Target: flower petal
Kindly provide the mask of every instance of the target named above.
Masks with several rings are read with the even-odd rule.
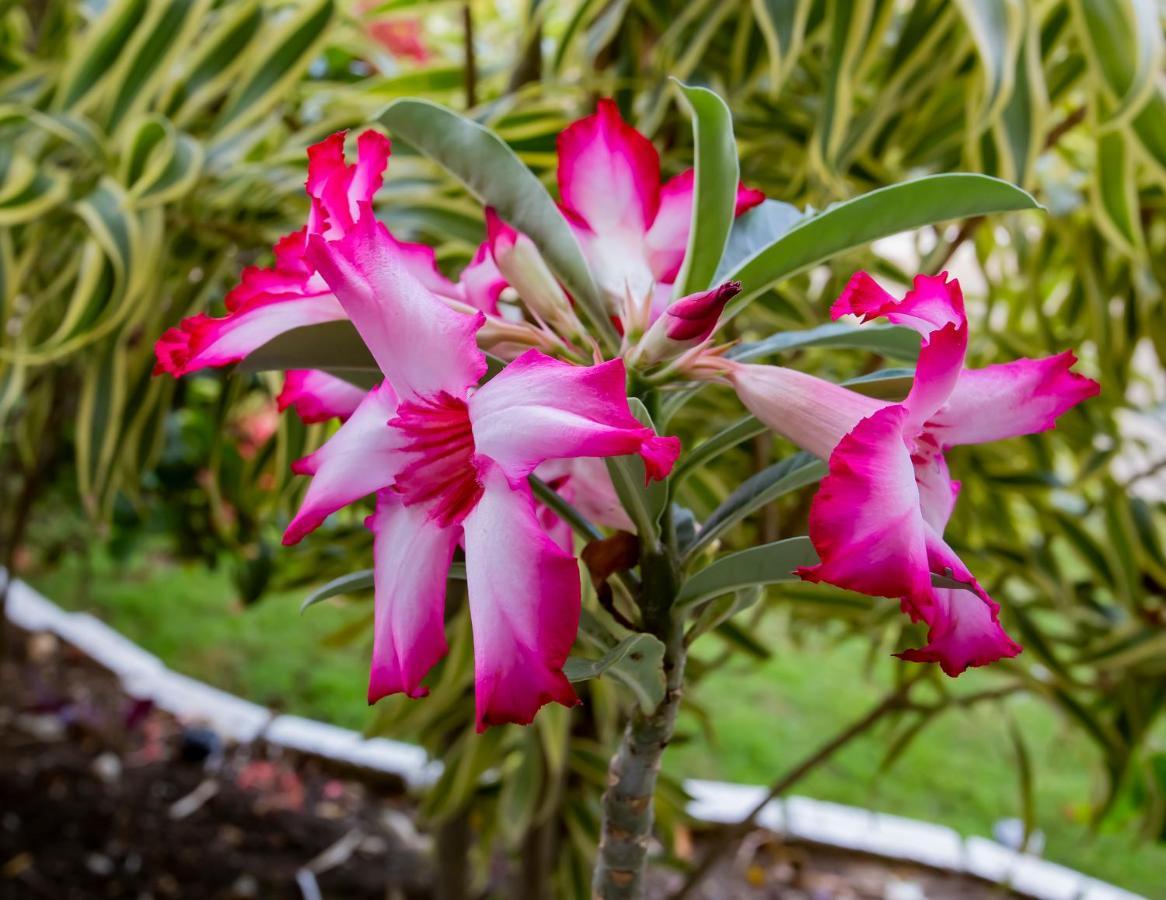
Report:
[[[567,213],[596,233],[614,230],[629,230],[641,235],[645,234],[655,218],[660,199],[660,171],[658,154],[651,142],[623,120],[614,101],[610,99],[599,99],[596,114],[575,122],[562,132],[558,139],[558,181],[562,203]]]
[[[355,225],[362,205],[371,203],[373,197],[383,184],[383,175],[390,153],[390,141],[383,135],[369,129],[358,137],[358,161],[351,166],[346,164],[344,150],[346,132],[341,131],[308,148],[308,175],[305,186],[308,194],[313,200],[308,232],[324,234],[328,239],[337,239]]]
[[[866,321],[885,316],[891,323],[912,328],[922,336],[922,345],[912,389],[904,404],[912,412],[908,430],[915,430],[941,407],[951,393],[962,370],[967,346],[967,321],[962,294],[957,280],[948,281],[946,272],[938,276],[916,275],[913,287],[901,300],[897,300],[882,288],[867,273],[859,271],[852,277],[831,310],[832,319],[851,312]]]
[[[523,483],[516,491],[496,466],[484,474],[485,490],[481,500],[463,522],[470,612],[474,639],[477,729],[508,722],[528,724],[542,705],[554,701],[570,707],[577,703],[575,692],[562,671],[577,632],[580,612],[580,583],[577,563],[544,532],[537,518],[529,490]]]
[[[397,394],[404,399],[413,396],[434,396],[442,392],[462,397],[469,386],[476,384],[486,368],[485,356],[476,345],[475,334],[485,320],[480,313],[473,317],[452,310],[413,275],[387,230],[365,205],[358,223],[338,241],[325,241],[317,236],[310,237],[307,256],[330,286]]]
[[[304,423],[314,423],[326,421],[332,418],[349,419],[366,395],[366,391],[340,378],[318,370],[292,370],[285,373],[283,388],[277,399],[279,410],[283,411],[292,406]]]
[[[946,675],[956,677],[969,667],[980,666],[1019,654],[1023,648],[1008,636],[998,621],[999,606],[986,592],[951,548],[933,531],[928,530],[927,545],[931,570],[970,584],[974,590],[931,587],[927,596],[907,608],[913,619],[923,619],[929,625],[929,639],[925,647],[903,651],[896,655],[906,660],[920,662],[938,662]]]
[[[499,315],[498,299],[507,284],[490,253],[488,242],[482,242],[468,265],[463,269],[457,287],[460,298],[474,308],[488,315]]]
[[[1077,360],[1070,350],[1057,355],[1040,359],[1024,359],[962,372],[946,404],[927,423],[927,430],[935,435],[942,446],[988,442],[1047,430],[1054,427],[1057,417],[1075,405],[1099,393],[1100,387],[1095,381],[1070,371]]]
[[[746,408],[771,429],[787,438],[798,446],[822,459],[829,459],[838,443],[864,419],[890,404],[866,396],[839,385],[790,368],[765,365],[733,363],[724,372]]]
[[[690,232],[693,203],[695,170],[689,169],[672,178],[661,187],[658,211],[646,235],[650,266],[657,281],[671,283],[675,280],[683,264]]]
[[[679,439],[658,436],[633,417],[628,406],[624,362],[619,359],[588,367],[573,366],[530,349],[472,395],[469,404],[477,452],[497,462],[512,481],[524,478],[546,459],[586,456],[602,457],[641,453],[650,477],[661,478],[668,474],[679,452]]]
[[[734,215],[738,216],[764,202],[766,198],[764,192],[759,189],[750,188],[741,183],[738,187],[736,199]]]
[[[868,321],[885,316],[891,323],[912,328],[925,338],[949,324],[959,327],[966,325],[966,315],[961,291],[957,280],[947,281],[946,272],[936,276],[916,275],[912,289],[899,301],[886,291],[866,272],[860,271],[854,274],[831,309],[831,318],[836,319],[845,314],[855,314]]]
[[[870,595],[888,597],[918,597],[931,589],[925,541],[925,529],[912,461],[902,435],[908,412],[898,404],[881,409],[862,421],[840,442],[829,459],[829,471],[810,507],[809,533],[821,563],[797,571],[805,580],[828,583]]]
[[[370,704],[389,694],[404,692],[411,697],[421,697],[429,692],[420,683],[433,665],[447,653],[443,615],[448,570],[458,539],[458,529],[438,526],[424,506],[405,506],[390,490],[378,493],[376,512],[366,522],[374,534],[374,582],[375,586],[374,639],[368,698]]]
[[[239,314],[216,318],[200,314],[186,319],[163,334],[155,345],[156,362],[154,374],[167,372],[176,377],[204,368],[235,363],[284,332],[303,326],[343,319],[343,312],[331,294],[263,305]]]
[[[298,473],[313,476],[299,509],[285,531],[283,543],[290,546],[316,528],[333,512],[392,483],[404,462],[401,449],[404,438],[387,424],[394,415],[399,402],[392,388],[387,382],[370,391],[351,416],[327,442],[312,454],[296,462],[292,469]]]

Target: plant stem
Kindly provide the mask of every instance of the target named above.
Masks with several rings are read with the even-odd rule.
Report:
[[[672,610],[677,581],[675,557],[665,551],[646,554],[641,563],[644,589],[641,601],[645,630],[661,639],[665,645],[664,667],[665,691],[660,704],[648,714],[637,708],[626,728],[619,747],[610,764],[608,786],[603,798],[603,821],[597,862],[592,883],[593,897],[605,900],[628,900],[640,897],[647,851],[653,823],[653,799],[663,751],[672,738],[682,695],[686,656],[683,635],[683,618],[674,616]]]

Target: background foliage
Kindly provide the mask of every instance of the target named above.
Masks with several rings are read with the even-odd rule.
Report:
[[[315,583],[350,571],[369,545],[357,516],[341,519],[314,549],[273,551],[294,494],[286,464],[320,441],[322,429],[271,416],[271,375],[198,377],[182,384],[150,377],[153,339],[183,314],[217,305],[243,265],[300,222],[303,147],[330,131],[371,121],[389,100],[415,94],[463,108],[496,131],[541,178],[553,179],[555,135],[597,96],[610,94],[662,149],[667,174],[692,164],[691,126],[667,78],[709,85],[729,102],[745,181],[795,209],[773,206],[753,216],[795,215],[924,173],[978,170],[1022,184],[1048,209],[918,230],[909,241],[850,252],[767,289],[730,326],[744,342],[778,337],[757,351],[840,381],[911,364],[895,346],[831,347],[816,329],[847,276],[861,266],[894,280],[951,266],[971,299],[974,364],[1076,348],[1104,393],[1048,434],[952,453],[966,485],[951,530],[1027,650],[1020,658],[952,684],[912,670],[911,700],[888,712],[883,743],[889,765],[932,723],[981,703],[1007,716],[1035,697],[1091,741],[1099,764],[1091,820],[1139,815],[1147,838],[1166,838],[1166,747],[1160,713],[1166,698],[1166,494],[1156,473],[1164,430],[1166,109],[1161,12],[1151,0],[918,0],[694,0],[684,3],[590,0],[495,10],[491,4],[393,3],[367,4],[131,0],[109,3],[0,4],[0,442],[6,567],[26,544],[33,556],[88,543],[91,526],[128,548],[140,535],[166,534],[181,553],[212,558],[229,548],[241,594],[254,600],[268,587]],[[560,885],[584,884],[608,749],[630,694],[606,678],[586,682],[584,711],[545,710],[535,728],[469,737],[468,629],[460,616],[429,702],[379,706],[373,729],[421,741],[447,760],[446,776],[424,810],[448,828],[474,820],[538,870],[561,841]],[[715,631],[725,652],[764,661],[776,640],[863,638],[875,660],[909,640],[892,608],[819,586],[787,585],[705,606],[700,627]],[[481,207],[455,180],[397,139],[380,214],[403,236],[436,244],[441,262],[456,270],[482,239]],[[705,522],[748,477],[754,491],[792,451],[743,422],[717,446],[716,465],[685,476],[678,501]],[[808,490],[767,493],[743,526],[720,535],[727,549],[804,533]],[[404,62],[370,39],[370,19],[423,16],[429,58]],[[685,439],[741,418],[727,393],[707,389],[680,408],[670,423]],[[21,540],[34,500],[56,511],[78,500],[94,524],[63,535],[59,516],[34,519],[36,541]],[[688,701],[690,728],[718,726],[698,682]],[[1022,717],[1009,740],[1020,770],[1029,757]],[[694,660],[695,677],[722,666],[720,653]],[[593,629],[592,658],[620,636]],[[347,628],[360,641],[363,617]],[[670,789],[664,813],[681,799]]]

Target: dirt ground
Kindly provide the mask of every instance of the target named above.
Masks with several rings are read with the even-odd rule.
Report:
[[[0,668],[0,896],[1,900],[96,898],[402,898],[430,898],[432,842],[417,829],[403,787],[326,770],[319,761],[292,757],[262,743],[226,748],[212,732],[175,719],[123,694],[115,677],[51,636],[10,633],[8,658]],[[924,900],[970,900],[1002,896],[999,891],[969,878],[787,842],[761,830],[750,835],[694,896],[703,900]],[[677,872],[659,866],[650,877],[650,895],[665,899],[683,880]],[[685,834],[678,844],[699,855],[702,839]],[[506,898],[501,888],[489,896]]]

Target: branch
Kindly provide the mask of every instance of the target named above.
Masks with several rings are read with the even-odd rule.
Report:
[[[909,693],[918,678],[908,681],[886,697],[875,707],[813,752],[771,785],[765,797],[739,822],[723,830],[715,837],[698,864],[689,874],[683,886],[672,896],[671,900],[681,900],[689,895],[709,873],[719,858],[734,847],[755,825],[756,818],[770,802],[783,794],[823,763],[842,747],[867,731],[889,713],[905,707]]]

